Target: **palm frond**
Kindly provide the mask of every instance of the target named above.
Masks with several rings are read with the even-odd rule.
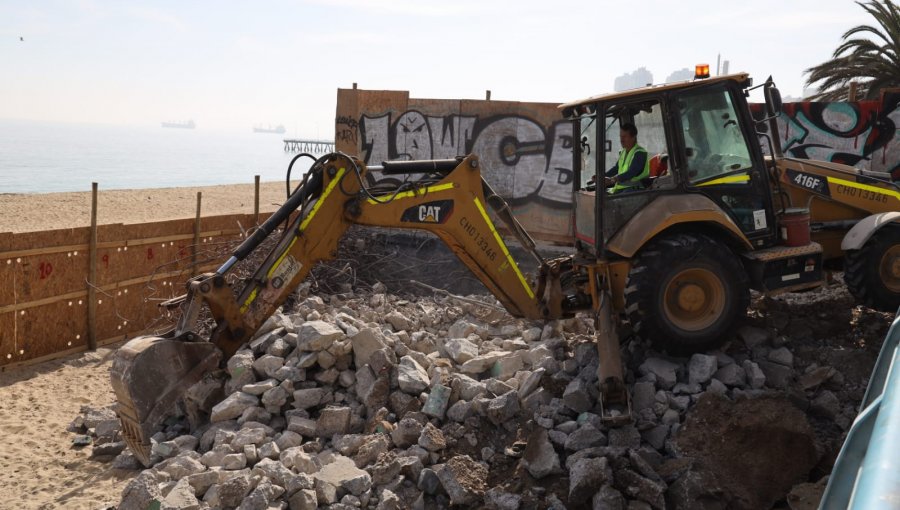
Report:
[[[855,2],[861,7],[877,22],[871,25],[859,25],[851,28],[843,34],[841,43],[834,51],[830,60],[804,70],[807,75],[806,86],[818,85],[820,91],[810,99],[831,101],[846,99],[849,93],[848,87],[851,82],[858,82],[857,93],[859,97],[873,98],[879,96],[881,88],[900,87],[900,8],[890,0],[871,0],[867,2]]]

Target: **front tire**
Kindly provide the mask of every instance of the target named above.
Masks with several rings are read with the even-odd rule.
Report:
[[[860,250],[848,250],[846,254],[844,279],[848,289],[859,302],[877,310],[894,313],[900,308],[900,228],[889,225],[877,230]]]
[[[727,339],[726,335],[738,319],[743,317],[749,304],[748,278],[741,263],[727,247],[705,235],[675,234],[652,241],[636,257],[629,273],[625,292],[626,312],[635,332],[671,353],[681,354],[705,350],[719,346]]]

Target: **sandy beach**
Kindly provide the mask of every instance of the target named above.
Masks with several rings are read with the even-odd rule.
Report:
[[[0,373],[0,498],[0,509],[85,509],[98,510],[118,503],[122,489],[139,471],[113,470],[110,464],[91,459],[91,446],[74,448],[72,442],[76,434],[67,431],[67,427],[80,413],[81,406],[103,407],[115,401],[109,382],[109,371],[113,349],[99,349],[95,352],[78,354],[28,367],[21,367]]]
[[[123,223],[138,223],[194,217],[196,212],[196,194],[202,192],[201,212],[203,216],[212,216],[241,213],[252,214],[254,206],[254,184],[236,184],[198,187],[118,190],[98,190],[98,224]],[[64,192],[43,194],[0,194],[0,232],[26,232],[89,226],[91,219],[91,192]],[[260,212],[273,212],[286,198],[285,182],[267,182],[260,185]]]

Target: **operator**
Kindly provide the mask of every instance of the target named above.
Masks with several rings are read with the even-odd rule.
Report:
[[[638,130],[633,123],[622,123],[620,130],[620,142],[623,148],[619,153],[618,162],[606,172],[605,184],[610,193],[615,193],[638,190],[643,187],[642,180],[648,178],[650,174],[648,151],[636,143]]]

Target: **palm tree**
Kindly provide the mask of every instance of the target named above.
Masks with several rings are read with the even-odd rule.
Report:
[[[808,75],[807,86],[820,82],[819,91],[810,99],[827,101],[846,100],[849,94],[849,82],[858,82],[857,98],[876,99],[883,88],[900,87],[900,8],[890,0],[872,0],[866,3],[856,2],[876,19],[877,25],[860,25],[852,28],[842,35],[843,42],[834,52],[831,60],[805,70]]]

